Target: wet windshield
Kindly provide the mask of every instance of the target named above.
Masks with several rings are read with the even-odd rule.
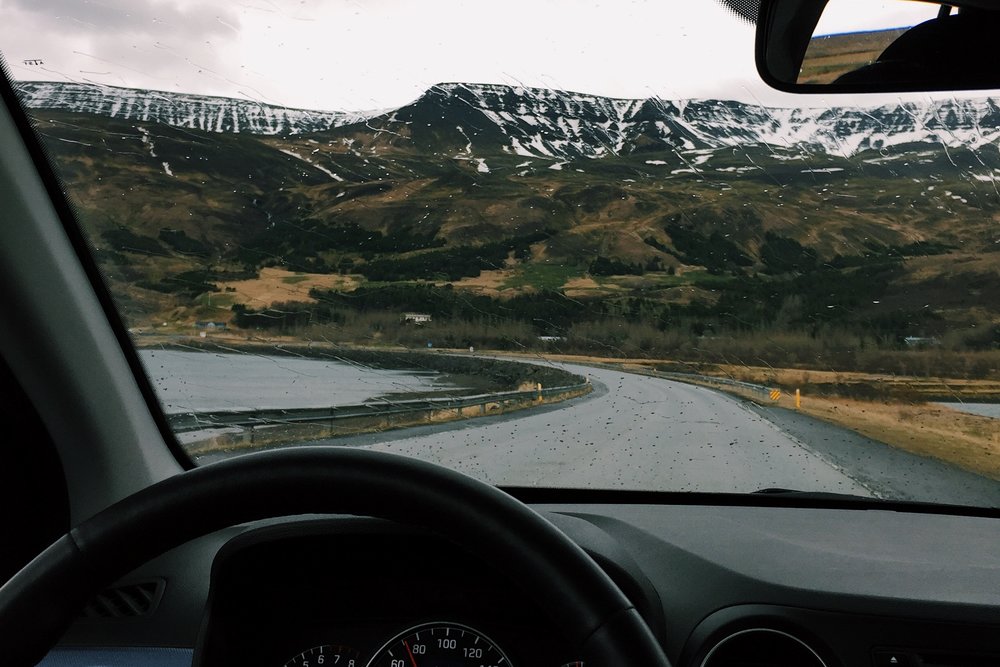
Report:
[[[373,448],[429,459],[500,485],[742,493],[777,488],[972,505],[1000,505],[1000,232],[1000,109],[988,93],[798,97],[763,86],[753,63],[754,26],[722,2],[671,3],[487,2],[106,0],[102,2],[4,0],[0,42],[8,76],[40,135],[180,444],[198,464],[272,447],[324,444]],[[853,39],[828,15],[819,68]],[[898,20],[916,24],[937,11],[920,8]]]

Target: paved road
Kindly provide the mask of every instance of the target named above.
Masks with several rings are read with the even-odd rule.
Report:
[[[820,453],[808,447],[739,400],[708,389],[660,379],[607,370],[567,365],[570,370],[589,376],[596,387],[592,395],[538,411],[326,441],[322,443],[366,447],[410,455],[444,464],[495,484],[703,491],[748,492],[769,486],[878,496],[878,491],[856,480]]]
[[[1000,506],[1000,483],[863,437],[851,431],[787,410],[760,406],[708,389],[657,378],[561,363],[568,370],[591,378],[596,391],[583,398],[512,414],[319,441],[306,444],[366,447],[432,460],[498,485],[646,489],[680,491],[745,492],[771,487],[855,494],[894,499],[970,505]],[[228,456],[224,454],[201,457],[201,463]]]

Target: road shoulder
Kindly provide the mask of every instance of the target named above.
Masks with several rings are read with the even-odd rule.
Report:
[[[777,427],[843,470],[848,475],[881,496],[896,499],[951,504],[986,506],[1000,506],[1000,482],[969,472],[938,460],[904,451],[865,437],[849,430],[785,408],[764,406],[746,400],[748,409],[773,423]]]

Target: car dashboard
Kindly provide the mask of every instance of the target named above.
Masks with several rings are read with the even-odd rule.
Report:
[[[318,522],[253,531],[227,544],[215,564],[201,653],[204,664],[305,664],[313,657],[361,667],[384,645],[391,652],[395,637],[415,636],[409,645],[416,656],[433,655],[439,643],[454,655],[467,650],[483,660],[482,649],[492,649],[516,665],[539,661],[558,664],[559,641],[532,605],[523,603],[530,595],[490,565],[433,536],[378,523],[353,521],[346,524]],[[405,648],[394,658],[410,661]]]
[[[1000,532],[996,518],[890,510],[757,505],[575,503],[531,504],[583,547],[633,601],[677,667],[761,666],[977,667],[1000,664]],[[114,664],[283,666],[412,667],[436,666],[557,667],[580,664],[576,655],[503,563],[490,562],[423,530],[362,517],[309,516],[232,527],[176,548],[127,576],[89,607],[43,664],[49,666]]]

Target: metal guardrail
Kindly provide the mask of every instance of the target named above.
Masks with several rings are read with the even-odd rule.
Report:
[[[362,417],[373,417],[439,410],[457,410],[498,402],[537,399],[583,389],[589,386],[589,381],[574,385],[546,388],[539,390],[501,392],[468,396],[392,401],[374,401],[361,404],[312,408],[264,409],[184,412],[167,415],[167,419],[174,432],[186,432],[227,427],[251,427],[284,424],[319,422]]]
[[[761,385],[719,377],[672,372],[653,371],[657,377],[661,377],[689,382],[694,381],[709,384],[719,385],[742,389],[752,392],[759,395],[764,398],[769,398],[775,389]]]

